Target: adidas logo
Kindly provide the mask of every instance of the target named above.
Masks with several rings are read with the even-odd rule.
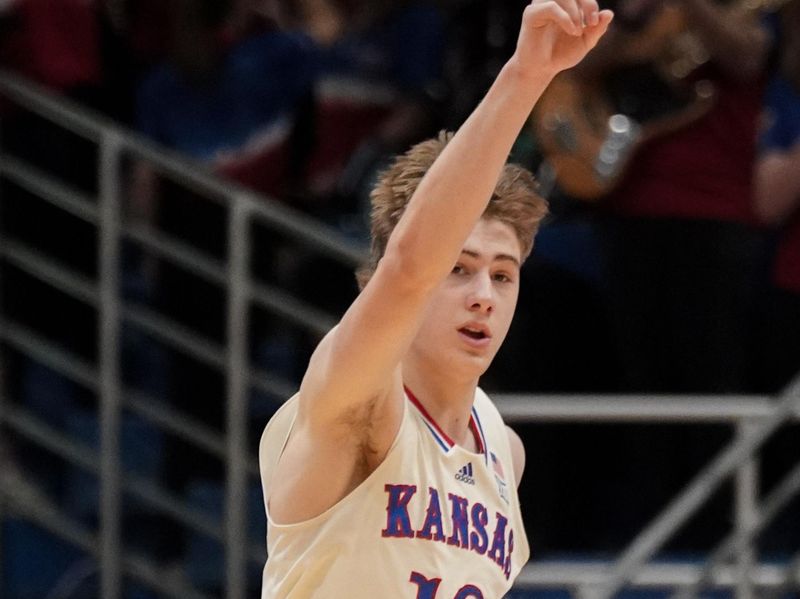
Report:
[[[475,481],[473,477],[473,466],[471,462],[460,469],[455,475],[455,479],[466,484],[475,485]]]

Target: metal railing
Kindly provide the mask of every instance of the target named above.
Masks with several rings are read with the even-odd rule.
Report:
[[[614,562],[599,564],[577,564],[573,562],[551,562],[528,565],[517,580],[521,587],[566,586],[582,597],[608,599],[625,586],[675,586],[681,599],[692,597],[705,585],[735,586],[738,599],[752,598],[755,585],[782,588],[800,582],[796,565],[783,568],[756,564],[751,542],[800,490],[800,463],[795,467],[761,503],[758,496],[758,468],[753,454],[782,423],[800,419],[800,375],[782,393],[778,400],[763,396],[656,396],[635,398],[597,395],[537,397],[499,394],[494,398],[508,423],[529,421],[727,423],[737,428],[735,437],[628,547]],[[704,565],[654,565],[647,562],[669,538],[676,533],[713,493],[724,480],[735,474],[735,530],[718,545]],[[735,556],[738,564],[725,568],[724,561]]]
[[[99,394],[100,448],[97,453],[49,428],[35,415],[15,407],[0,393],[0,425],[99,475],[100,485],[99,532],[95,535],[69,520],[41,496],[20,497],[14,485],[1,485],[3,500],[94,555],[99,563],[101,596],[108,599],[120,599],[123,574],[134,576],[169,596],[187,596],[187,588],[166,584],[152,563],[125,558],[121,545],[121,495],[123,488],[149,505],[178,519],[183,525],[223,541],[226,559],[226,597],[237,599],[245,597],[245,565],[248,558],[263,562],[265,550],[246,547],[245,496],[248,475],[259,474],[254,458],[246,452],[247,392],[250,387],[286,398],[294,391],[294,384],[252,367],[247,357],[247,308],[251,303],[316,335],[331,328],[334,318],[286,292],[248,279],[249,227],[253,221],[290,235],[296,244],[308,246],[350,267],[362,262],[363,251],[340,234],[284,206],[214,177],[202,168],[164,150],[96,114],[77,107],[5,72],[0,75],[0,92],[8,100],[98,145],[98,198],[91,198],[36,167],[8,154],[0,155],[0,177],[97,228],[99,269],[96,281],[83,276],[17,239],[3,239],[0,249],[3,259],[33,277],[94,308],[98,314],[98,364],[90,364],[19,323],[0,317],[0,340],[22,354],[45,365]],[[123,406],[189,441],[224,458],[226,466],[224,524],[218,527],[152,482],[123,475],[119,436]],[[168,346],[226,374],[226,434],[218,435],[139,392],[122,388],[119,367],[122,322],[133,325]],[[222,203],[229,211],[229,249],[223,264],[141,222],[127,222],[122,217],[123,157],[148,162],[196,193]],[[122,300],[120,290],[120,247],[123,239],[138,243],[148,251],[228,290],[226,345],[221,346],[145,307]]]
[[[120,599],[123,575],[134,577],[170,597],[203,597],[202,593],[170,578],[149,560],[126,554],[120,540],[120,498],[123,490],[188,527],[223,542],[226,558],[226,598],[245,597],[245,562],[263,560],[264,548],[247,546],[244,516],[247,476],[258,477],[258,467],[246,450],[247,390],[252,387],[284,398],[292,393],[294,384],[250,365],[246,351],[247,307],[253,304],[313,334],[329,330],[336,319],[279,289],[252,280],[247,272],[250,224],[256,221],[290,236],[294,240],[350,267],[360,262],[364,252],[341,235],[289,209],[216,178],[178,156],[170,154],[101,117],[54,98],[6,73],[0,75],[0,92],[6,98],[99,145],[98,201],[10,155],[0,155],[0,177],[98,228],[99,275],[95,281],[70,270],[37,249],[13,239],[4,239],[0,247],[1,258],[29,275],[98,310],[98,363],[88,362],[24,326],[0,315],[0,342],[96,392],[100,398],[101,448],[95,452],[46,425],[37,415],[15,405],[0,391],[0,430],[6,428],[101,477],[100,531],[89,531],[68,519],[48,498],[6,472],[0,488],[0,519],[9,508],[34,520],[97,557],[103,598]],[[698,397],[538,396],[498,395],[496,401],[507,422],[725,422],[737,428],[736,438],[632,544],[616,563],[588,564],[531,561],[517,581],[517,587],[565,586],[587,596],[608,597],[624,585],[684,587],[692,592],[701,582],[736,587],[739,599],[747,599],[755,586],[778,589],[792,582],[792,569],[757,563],[751,547],[752,539],[798,488],[794,472],[760,505],[754,452],[778,424],[799,416],[797,383],[778,400],[767,397]],[[123,406],[164,430],[226,460],[225,517],[220,525],[152,482],[123,472],[120,457],[120,417]],[[221,435],[139,391],[121,385],[119,369],[121,323],[131,324],[168,346],[226,375],[226,434]],[[191,190],[222,203],[229,210],[227,259],[214,259],[156,229],[121,217],[121,167],[123,155],[147,161]],[[119,289],[120,241],[127,240],[227,291],[226,342],[223,346],[151,310],[122,300]],[[727,475],[736,478],[736,530],[711,557],[710,565],[648,564],[650,557]],[[735,553],[738,565],[716,567]]]

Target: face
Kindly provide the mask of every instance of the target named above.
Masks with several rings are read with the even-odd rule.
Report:
[[[520,244],[513,229],[508,225],[496,220],[480,219],[464,245],[460,257],[449,275],[438,287],[426,311],[423,322],[411,348],[411,353],[423,363],[460,379],[470,380],[479,377],[487,369],[507,334],[518,299],[521,255]]]

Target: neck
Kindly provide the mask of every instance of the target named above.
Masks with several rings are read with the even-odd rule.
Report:
[[[469,381],[460,381],[427,375],[423,372],[409,364],[403,364],[403,382],[425,408],[431,416],[442,429],[456,444],[472,448],[474,437],[469,427],[470,415],[477,383],[477,378]]]

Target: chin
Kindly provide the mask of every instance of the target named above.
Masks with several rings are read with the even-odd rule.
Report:
[[[456,368],[460,371],[464,372],[465,377],[472,379],[482,376],[489,369],[494,357],[494,352],[485,352],[478,353],[466,352],[463,359],[459,360],[459,364]]]

